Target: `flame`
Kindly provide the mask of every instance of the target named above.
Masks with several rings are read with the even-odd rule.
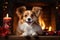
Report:
[[[48,31],[51,31],[52,29],[52,27],[50,26]]]
[[[39,19],[39,23],[42,28],[43,31],[45,29],[45,25],[44,20],[40,17]]]
[[[6,14],[6,17],[8,17],[8,14]]]

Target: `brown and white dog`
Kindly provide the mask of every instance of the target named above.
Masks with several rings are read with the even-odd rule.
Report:
[[[40,26],[37,21],[38,21],[38,19],[40,12],[41,8],[39,7],[33,7],[32,10],[26,10],[26,8],[27,7],[23,6],[21,7],[20,7],[16,9],[16,13],[19,18],[17,29],[16,31],[17,35],[24,36],[33,36],[38,34],[42,34],[42,30]]]

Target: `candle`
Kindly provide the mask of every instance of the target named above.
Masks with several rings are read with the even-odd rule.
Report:
[[[7,16],[2,19],[5,20],[11,20],[11,16],[10,18],[8,14],[5,15]]]
[[[9,34],[10,31],[11,21],[12,18],[8,16],[10,15],[7,14],[6,15],[3,19],[3,27],[5,31],[3,34],[3,36],[7,36],[5,35]]]

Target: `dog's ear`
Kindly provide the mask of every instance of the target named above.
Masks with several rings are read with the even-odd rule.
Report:
[[[20,6],[22,7],[18,7],[16,10],[17,13],[23,13],[26,9],[26,7],[25,6]]]
[[[16,12],[17,16],[21,18],[21,15],[23,15],[23,13],[26,9],[26,7],[24,6],[20,6],[22,7],[18,7],[16,10]]]
[[[35,14],[37,17],[38,17],[40,13],[42,8],[40,7],[33,7],[32,10]]]

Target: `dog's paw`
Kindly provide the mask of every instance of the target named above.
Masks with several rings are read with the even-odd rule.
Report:
[[[20,35],[21,37],[25,37],[27,35]]]
[[[36,36],[38,34],[34,32],[33,34],[32,32],[32,36]]]
[[[25,35],[20,35],[22,37]]]
[[[22,34],[22,35],[19,36],[27,36],[27,34],[25,33]]]

